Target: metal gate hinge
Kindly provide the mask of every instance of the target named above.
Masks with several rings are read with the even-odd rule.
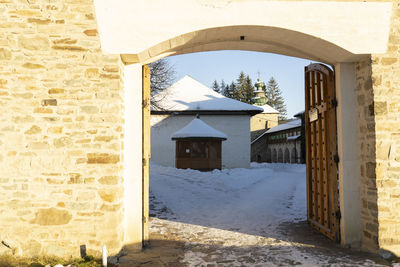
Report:
[[[335,109],[338,105],[338,102],[336,98],[335,98],[331,100],[331,106],[335,107]]]
[[[149,101],[145,99],[142,101],[142,107],[143,109],[148,107],[149,105]]]
[[[341,214],[340,210],[338,210],[335,212],[335,216],[337,220],[340,220],[341,218]]]
[[[334,155],[333,159],[336,164],[339,163],[340,160],[338,155],[336,155],[338,154]]]
[[[142,161],[143,166],[147,166],[147,159],[145,158],[143,158]]]
[[[142,220],[143,220],[143,223],[146,223],[147,221],[147,217],[144,216]]]

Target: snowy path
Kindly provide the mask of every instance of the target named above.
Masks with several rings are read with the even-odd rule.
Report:
[[[252,164],[252,169],[233,169],[204,173],[192,170],[179,170],[174,168],[151,165],[150,174],[151,208],[150,235],[152,248],[140,254],[129,253],[121,262],[125,261],[125,266],[281,266],[295,265],[312,266],[380,266],[369,258],[379,261],[376,257],[344,249],[309,228],[306,223],[306,186],[304,165],[278,164]]]
[[[155,197],[171,210],[174,215],[166,218],[182,222],[228,230],[233,230],[250,234],[258,234],[262,231],[272,233],[281,222],[305,220],[306,212],[305,183],[305,165],[276,164],[272,165],[258,164],[251,169],[236,169],[217,171],[211,173],[177,169],[152,165],[150,176],[150,190]]]

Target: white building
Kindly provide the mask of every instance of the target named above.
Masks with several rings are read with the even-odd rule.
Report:
[[[161,165],[168,166],[175,166],[175,142],[171,140],[171,135],[189,123],[198,113],[202,121],[219,131],[226,133],[228,140],[222,143],[222,168],[236,168],[241,167],[246,168],[250,167],[250,117],[263,111],[262,109],[224,96],[195,80],[189,76],[186,76],[153,98],[156,102],[157,107],[153,107],[151,113],[151,160]]]

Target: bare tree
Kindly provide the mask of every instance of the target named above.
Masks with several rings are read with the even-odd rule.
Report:
[[[149,64],[150,69],[151,81],[151,96],[154,96],[167,88],[175,81],[176,77],[175,78],[176,73],[173,66],[169,62],[167,59],[164,58]],[[159,102],[163,99],[159,97],[156,101],[153,97],[151,99],[151,105],[156,108],[160,108]]]

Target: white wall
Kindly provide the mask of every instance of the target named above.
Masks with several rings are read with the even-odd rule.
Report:
[[[338,101],[337,112],[337,122],[338,144],[339,163],[338,167],[339,175],[339,188],[340,208],[342,216],[340,224],[341,228],[341,244],[351,247],[360,247],[361,241],[361,214],[360,185],[359,150],[355,145],[359,145],[358,132],[358,119],[357,112],[355,67],[354,63],[342,63],[335,65],[336,91],[336,96]]]
[[[212,127],[228,135],[228,139],[222,142],[222,168],[250,168],[250,115],[239,115],[235,116],[231,115],[204,115],[199,118]],[[151,152],[152,156],[151,161],[164,166],[175,166],[175,142],[170,138],[173,133],[187,125],[195,116],[184,115],[172,116],[168,117],[159,115],[151,115]]]
[[[124,101],[125,105],[124,146],[124,176],[124,221],[125,229],[124,236],[125,244],[135,245],[139,249],[141,248],[142,234],[142,140],[142,110],[141,106],[142,100],[142,64],[135,64],[124,67]]]

